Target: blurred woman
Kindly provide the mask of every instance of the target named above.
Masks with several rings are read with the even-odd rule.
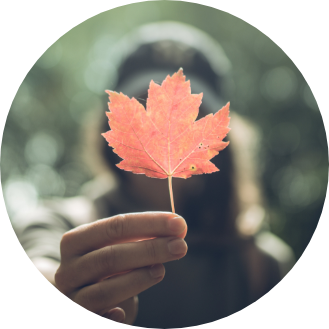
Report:
[[[253,125],[232,112],[229,137],[230,145],[211,160],[221,171],[210,175],[193,176],[186,180],[173,178],[173,185],[177,215],[171,214],[167,181],[134,174],[120,170],[115,165],[121,160],[108,146],[101,133],[109,130],[105,112],[95,110],[87,121],[85,132],[86,160],[95,173],[95,179],[83,187],[81,195],[70,199],[44,201],[37,211],[25,217],[16,230],[21,243],[39,270],[69,298],[86,308],[109,319],[145,327],[188,327],[211,322],[233,314],[257,300],[275,286],[293,265],[293,256],[290,248],[264,228],[265,207],[256,167],[258,135]],[[230,64],[220,46],[211,38],[193,27],[171,22],[164,22],[141,27],[121,40],[110,57],[118,68],[118,80],[114,90],[135,98],[145,106],[148,86],[151,80],[159,83],[182,67],[187,80],[191,80],[192,93],[204,93],[199,118],[216,111],[228,101],[221,99],[223,85],[229,73]],[[166,273],[161,263],[166,263]],[[139,311],[137,306],[139,294]]]

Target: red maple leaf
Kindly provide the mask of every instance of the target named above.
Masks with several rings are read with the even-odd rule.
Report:
[[[172,190],[172,177],[188,178],[193,175],[220,171],[210,160],[230,143],[222,141],[229,131],[229,103],[215,114],[209,114],[196,122],[203,94],[191,94],[190,82],[186,80],[181,69],[171,77],[168,75],[161,86],[151,81],[148,93],[146,108],[134,98],[130,98],[123,94],[107,90],[110,99],[109,106],[110,112],[106,112],[111,130],[103,134],[109,145],[113,147],[113,151],[123,159],[117,166],[121,169],[155,178],[168,178],[172,209],[174,213]]]

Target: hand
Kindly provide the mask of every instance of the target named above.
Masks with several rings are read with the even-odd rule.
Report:
[[[165,273],[163,263],[182,258],[187,253],[187,246],[184,240],[187,230],[187,226],[185,220],[174,213],[154,212],[145,212],[120,215],[80,226],[64,234],[61,241],[61,263],[55,275],[55,282],[58,289],[67,296],[80,305],[93,312],[116,321],[132,324],[137,314],[137,299],[136,295],[161,281]]]

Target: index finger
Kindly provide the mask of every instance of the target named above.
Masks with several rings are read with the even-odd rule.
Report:
[[[62,256],[73,255],[82,255],[88,252],[114,244],[158,237],[173,236],[185,237],[187,230],[186,222],[183,218],[176,214],[165,212],[146,212],[142,213],[132,213],[119,215],[80,226],[64,234],[61,243],[61,250]]]

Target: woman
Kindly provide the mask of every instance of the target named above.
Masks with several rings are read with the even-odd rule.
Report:
[[[145,327],[181,327],[194,326],[220,319],[240,310],[257,300],[278,283],[291,267],[293,263],[292,253],[289,247],[268,232],[259,233],[265,213],[254,161],[257,149],[257,135],[254,127],[233,113],[228,138],[230,145],[211,161],[222,171],[209,175],[194,176],[186,180],[174,179],[173,185],[177,215],[170,213],[169,195],[166,180],[153,179],[123,171],[114,166],[121,160],[107,145],[100,133],[110,129],[103,111],[98,121],[96,111],[92,113],[95,125],[89,120],[84,134],[87,138],[86,159],[94,170],[96,178],[82,189],[82,195],[72,199],[44,201],[44,206],[29,216],[24,225],[16,228],[21,243],[38,268],[62,292],[74,301],[91,311],[113,320]],[[114,90],[135,97],[145,106],[148,86],[151,79],[158,83],[182,67],[187,78],[191,80],[192,93],[204,93],[199,117],[218,110],[225,102],[220,99],[223,84],[229,73],[229,62],[218,44],[200,31],[186,25],[167,22],[142,27],[122,40],[108,57],[118,67],[118,80]],[[166,262],[166,275],[162,264]]]

